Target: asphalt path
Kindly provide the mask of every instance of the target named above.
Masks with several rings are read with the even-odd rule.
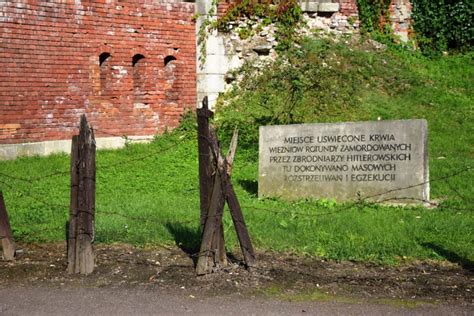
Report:
[[[322,302],[293,302],[259,298],[247,298],[236,295],[227,296],[201,297],[197,294],[191,295],[185,290],[181,293],[168,293],[158,290],[145,290],[133,288],[128,289],[69,287],[65,288],[35,287],[0,288],[0,315],[79,315],[83,316],[102,315],[184,315],[188,314],[199,315],[431,315],[474,315],[474,310],[470,306],[427,305],[411,308],[369,303],[356,303],[352,304],[326,301]]]

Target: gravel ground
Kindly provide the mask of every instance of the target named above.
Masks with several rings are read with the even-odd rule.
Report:
[[[197,314],[254,315],[276,314],[289,315],[302,314],[325,315],[474,315],[474,274],[471,268],[447,262],[419,262],[402,264],[398,266],[382,266],[350,262],[330,262],[318,259],[278,253],[257,253],[258,266],[249,271],[240,264],[239,258],[233,258],[227,268],[207,276],[197,277],[194,271],[193,258],[178,248],[170,247],[135,248],[129,245],[98,245],[95,252],[97,268],[88,276],[66,274],[66,244],[59,244],[19,245],[21,250],[14,262],[0,262],[0,315],[101,315]]]

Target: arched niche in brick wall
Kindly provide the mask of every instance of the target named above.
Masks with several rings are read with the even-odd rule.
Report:
[[[108,88],[111,83],[112,75],[111,61],[112,55],[108,52],[104,52],[99,55],[99,69],[100,75],[99,73],[100,83],[100,94],[103,95],[107,93]]]
[[[141,97],[146,93],[146,59],[144,55],[140,54],[137,54],[132,57],[133,77],[133,90],[137,101],[141,101]]]
[[[177,101],[179,96],[179,92],[176,88],[175,84],[177,77],[177,60],[175,56],[169,55],[164,58],[164,63],[165,89],[165,94],[167,101]]]
[[[174,61],[176,61],[176,57],[175,57],[171,55],[167,56],[164,59],[164,64],[165,68],[167,66]]]

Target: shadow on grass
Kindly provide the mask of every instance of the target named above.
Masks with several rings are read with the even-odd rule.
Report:
[[[240,180],[239,178],[238,183],[245,191],[246,191],[251,195],[256,197],[258,194],[258,182],[255,180]]]
[[[181,223],[175,222],[169,222],[164,225],[172,235],[175,241],[176,245],[188,255],[193,261],[194,265],[196,265],[197,259],[196,255],[199,251],[201,239],[201,234],[199,228],[195,229],[192,229],[186,226]]]
[[[434,251],[439,255],[443,257],[450,262],[459,264],[462,268],[471,272],[474,272],[474,262],[466,258],[461,257],[457,253],[453,252],[433,243],[422,243],[421,245]]]
[[[201,234],[199,228],[193,230],[186,226],[181,223],[175,222],[169,222],[164,225],[172,235],[175,241],[176,245],[188,255],[193,261],[194,266],[196,266],[198,258],[197,254],[199,253],[201,241]],[[235,256],[235,255],[229,252],[226,252],[226,255],[229,262],[233,264],[237,264],[241,266],[245,266],[243,258]]]

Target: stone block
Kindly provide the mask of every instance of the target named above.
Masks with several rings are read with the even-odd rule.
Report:
[[[210,34],[206,40],[206,46],[207,54],[210,55],[225,55],[226,53],[224,41],[224,38],[220,36],[211,35]]]
[[[12,145],[7,144],[5,145],[0,145],[0,160],[6,160],[15,159],[17,156],[17,152],[16,148]]]
[[[236,69],[240,67],[244,64],[244,60],[241,59],[237,56],[239,55],[227,55],[226,57],[228,61],[229,70]]]
[[[200,0],[195,2],[196,6],[196,13],[203,15],[207,15],[212,6],[212,1],[208,0]]]
[[[265,56],[269,55],[270,51],[271,50],[273,46],[272,43],[264,42],[265,43],[261,43],[252,47],[252,50],[256,52],[259,56]]]
[[[380,202],[421,203],[429,200],[429,185],[427,135],[427,122],[423,120],[399,120],[393,121],[358,122],[327,124],[309,124],[260,127],[259,152],[259,181],[258,188],[260,197],[279,197],[284,199],[317,198],[331,198],[341,201],[367,200]]]
[[[205,62],[204,67],[200,68],[200,73],[205,74],[220,74],[222,75],[226,73],[229,69],[229,59],[227,56],[223,55],[208,55]]]
[[[71,150],[71,140],[59,140],[57,141],[50,141],[42,142],[43,146],[43,154],[45,155],[49,155],[55,153],[69,153]]]
[[[319,3],[318,10],[318,12],[330,13],[333,12],[339,12],[340,7],[339,3]]]
[[[198,101],[197,102],[197,108],[201,108],[202,106],[202,101],[205,96],[209,97],[208,98],[208,106],[210,110],[214,110],[214,109],[219,93],[218,93],[199,92],[198,91],[197,97]]]
[[[224,74],[199,74],[197,77],[197,82],[198,92],[218,93],[224,91],[225,85]]]
[[[238,55],[208,55],[205,62],[204,66],[199,69],[199,74],[217,74],[222,75],[226,74],[229,70],[237,68],[243,65],[243,60],[239,59]]]
[[[318,10],[319,2],[315,1],[304,1],[304,0],[300,2],[300,5],[303,12],[317,12]]]

